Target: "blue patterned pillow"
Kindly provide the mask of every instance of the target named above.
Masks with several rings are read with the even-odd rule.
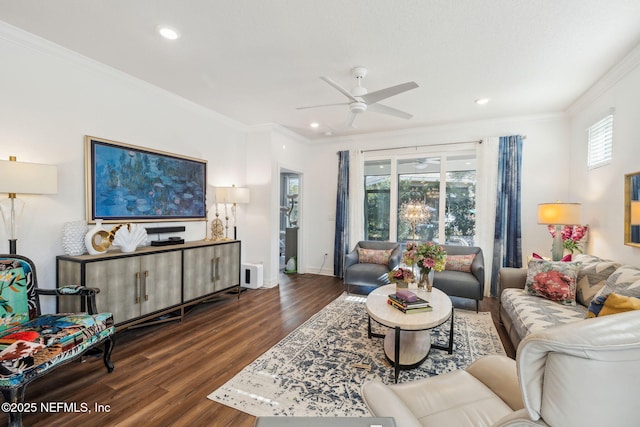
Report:
[[[598,317],[600,312],[601,311],[608,296],[608,295],[599,295],[593,298],[590,303],[586,315],[587,318]]]
[[[607,295],[601,295],[593,299],[586,314],[586,318],[590,318],[614,314],[632,310],[640,310],[640,297],[636,297],[622,296],[615,293],[611,293]]]

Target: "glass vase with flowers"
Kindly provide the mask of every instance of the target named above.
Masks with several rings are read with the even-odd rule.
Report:
[[[586,240],[586,236],[588,229],[588,225],[565,225],[561,231],[561,235],[564,249],[571,253],[573,256],[574,252],[583,253],[584,240]],[[554,225],[549,225],[548,229],[552,237],[555,237],[556,231]]]
[[[431,291],[433,284],[430,275],[433,271],[442,271],[445,267],[447,254],[443,247],[432,242],[428,242],[421,244],[410,242],[407,243],[405,252],[403,256],[404,263],[410,266],[415,266],[418,270],[420,274],[418,284],[419,288]]]

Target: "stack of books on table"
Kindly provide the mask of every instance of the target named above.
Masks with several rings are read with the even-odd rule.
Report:
[[[394,294],[389,294],[387,303],[393,307],[407,314],[425,312],[432,311],[432,306],[425,300],[416,296],[414,294],[407,298],[404,294],[400,295]],[[411,292],[408,293],[412,294]]]

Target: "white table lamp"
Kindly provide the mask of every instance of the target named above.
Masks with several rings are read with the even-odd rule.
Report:
[[[580,224],[581,206],[579,203],[563,203],[559,202],[553,203],[544,203],[538,205],[538,224],[551,225],[555,226],[555,234],[552,246],[552,258],[555,262],[561,259],[564,251],[562,236],[562,230],[563,226]]]

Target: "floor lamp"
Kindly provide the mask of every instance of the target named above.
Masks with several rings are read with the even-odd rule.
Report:
[[[563,203],[559,202],[553,203],[544,203],[538,205],[538,224],[551,225],[555,227],[555,233],[552,248],[552,261],[558,261],[562,259],[564,248],[562,236],[562,230],[564,225],[575,225],[581,223],[581,205],[578,203]]]
[[[0,208],[7,232],[9,243],[9,254],[17,254],[17,221],[24,207],[24,201],[17,198],[17,194],[53,194],[57,193],[57,167],[52,165],[37,164],[33,163],[17,162],[16,157],[11,156],[9,161],[0,161],[0,193],[8,193],[8,198],[4,199],[0,199]]]

